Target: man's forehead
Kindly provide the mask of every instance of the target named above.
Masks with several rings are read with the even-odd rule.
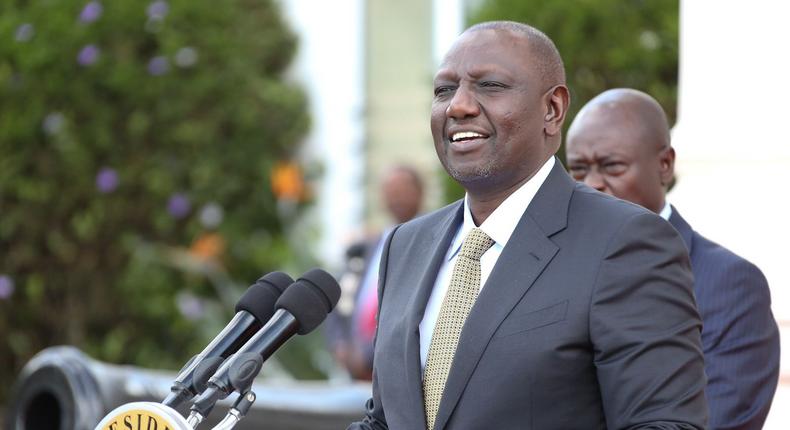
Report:
[[[609,130],[614,130],[633,129],[639,122],[634,114],[634,110],[630,108],[628,104],[621,101],[612,100],[608,100],[585,106],[579,114],[579,128],[583,129],[587,132],[601,132]]]
[[[617,151],[621,152],[634,150],[638,143],[638,137],[642,131],[638,121],[633,118],[630,112],[621,105],[607,103],[588,107],[581,113],[577,124],[572,125],[568,139],[568,149],[593,148],[607,152]]]
[[[523,55],[528,55],[529,51],[529,42],[526,37],[511,30],[501,29],[479,29],[477,30],[470,30],[461,34],[445,55],[442,64],[452,61],[458,57],[470,53],[491,53],[492,51],[515,50],[523,50]]]
[[[588,136],[588,139],[582,139],[571,142],[569,141],[566,148],[566,155],[568,160],[576,162],[585,161],[593,161],[604,160],[612,158],[625,158],[630,159],[637,153],[637,149],[632,145],[625,145],[620,142],[616,142],[610,139],[602,138],[604,136]]]
[[[520,36],[509,30],[503,30],[481,29],[467,32],[461,35],[444,57],[436,73],[437,77],[455,73],[459,67],[464,67],[464,73],[479,75],[494,72],[505,72],[509,69],[529,69],[529,65],[532,61],[528,43],[524,37]]]
[[[436,71],[435,80],[448,79],[454,79],[458,77],[459,73],[474,79],[481,78],[493,74],[498,75],[502,75],[506,77],[511,77],[512,73],[501,64],[486,62],[481,59],[480,63],[474,62],[465,62],[463,70],[459,70],[457,63],[445,63]]]

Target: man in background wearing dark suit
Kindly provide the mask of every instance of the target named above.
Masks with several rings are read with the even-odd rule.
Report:
[[[657,215],[574,182],[554,156],[560,146],[562,125],[570,102],[562,61],[551,39],[531,26],[510,22],[488,22],[468,28],[448,51],[435,77],[431,124],[436,152],[446,171],[467,191],[465,199],[396,227],[383,245],[379,279],[379,305],[372,392],[363,421],[351,425],[351,429],[507,430],[702,429],[706,426],[705,378],[700,336],[701,325],[693,298],[693,280],[685,247],[677,232]]]
[[[638,204],[662,216],[677,229],[689,250],[695,281],[694,289],[703,325],[702,338],[708,382],[706,394],[710,409],[710,427],[715,430],[734,429],[761,429],[768,413],[777,384],[779,368],[779,333],[771,311],[769,290],[765,277],[756,266],[694,231],[673,206],[666,202],[665,195],[674,175],[675,152],[671,146],[667,119],[660,105],[649,95],[630,89],[616,89],[604,92],[589,102],[580,112],[570,127],[567,140],[567,158],[569,170],[574,178],[598,190]]]
[[[352,378],[358,380],[371,380],[373,361],[373,342],[376,324],[378,271],[382,250],[387,234],[393,229],[388,227],[371,238],[355,243],[346,250],[346,271],[339,277],[342,293],[335,312],[329,315],[325,326],[328,345],[336,361],[344,367]],[[382,177],[380,191],[381,201],[395,225],[406,222],[414,218],[421,209],[423,197],[423,182],[419,172],[414,167],[404,164],[391,166]]]

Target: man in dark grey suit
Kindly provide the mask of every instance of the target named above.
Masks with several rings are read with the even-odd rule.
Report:
[[[695,294],[703,325],[702,338],[707,379],[706,395],[710,409],[710,428],[718,430],[760,430],[768,414],[778,381],[779,367],[779,332],[771,311],[770,293],[766,279],[756,266],[693,230],[676,209],[666,201],[665,194],[674,174],[675,151],[671,146],[668,122],[661,106],[650,95],[631,89],[613,89],[605,92],[591,100],[578,114],[570,128],[567,141],[567,157],[569,169],[574,178],[598,190],[641,205],[665,218],[677,229],[688,248],[695,280]]]
[[[563,429],[701,429],[706,427],[705,379],[700,339],[701,324],[695,306],[689,262],[682,240],[671,226],[647,210],[574,183],[554,156],[561,143],[561,128],[570,102],[562,62],[552,41],[534,28],[518,23],[498,22],[478,24],[464,32],[446,55],[435,77],[431,124],[437,155],[448,173],[466,189],[466,199],[396,227],[385,244],[380,265],[378,330],[375,348],[373,392],[363,421],[351,425],[350,429]]]

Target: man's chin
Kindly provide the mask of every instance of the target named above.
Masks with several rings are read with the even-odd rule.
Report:
[[[480,181],[484,181],[488,179],[493,175],[494,169],[490,164],[486,166],[450,166],[446,169],[449,175],[457,182],[461,185],[467,188],[467,185],[471,185]]]

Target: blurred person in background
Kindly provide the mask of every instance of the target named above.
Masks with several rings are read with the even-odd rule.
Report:
[[[353,244],[346,249],[346,266],[339,280],[342,290],[341,298],[336,311],[330,315],[327,330],[327,337],[330,349],[337,362],[345,368],[353,379],[370,380],[372,376],[373,354],[373,341],[376,325],[378,269],[384,239],[392,228],[390,227],[370,238]],[[423,182],[417,170],[407,165],[397,165],[388,169],[382,177],[380,191],[381,200],[394,225],[401,224],[412,219],[419,213],[423,199]]]
[[[566,146],[568,168],[574,178],[597,190],[640,205],[668,220],[681,235],[690,254],[697,305],[703,321],[702,338],[708,382],[706,396],[710,406],[710,429],[761,429],[765,420],[777,386],[779,367],[779,334],[771,309],[770,293],[766,279],[758,267],[725,248],[703,237],[685,221],[675,207],[667,203],[666,194],[674,176],[675,151],[671,146],[668,122],[661,106],[650,95],[631,89],[613,89],[600,94],[583,107],[569,128]]]

